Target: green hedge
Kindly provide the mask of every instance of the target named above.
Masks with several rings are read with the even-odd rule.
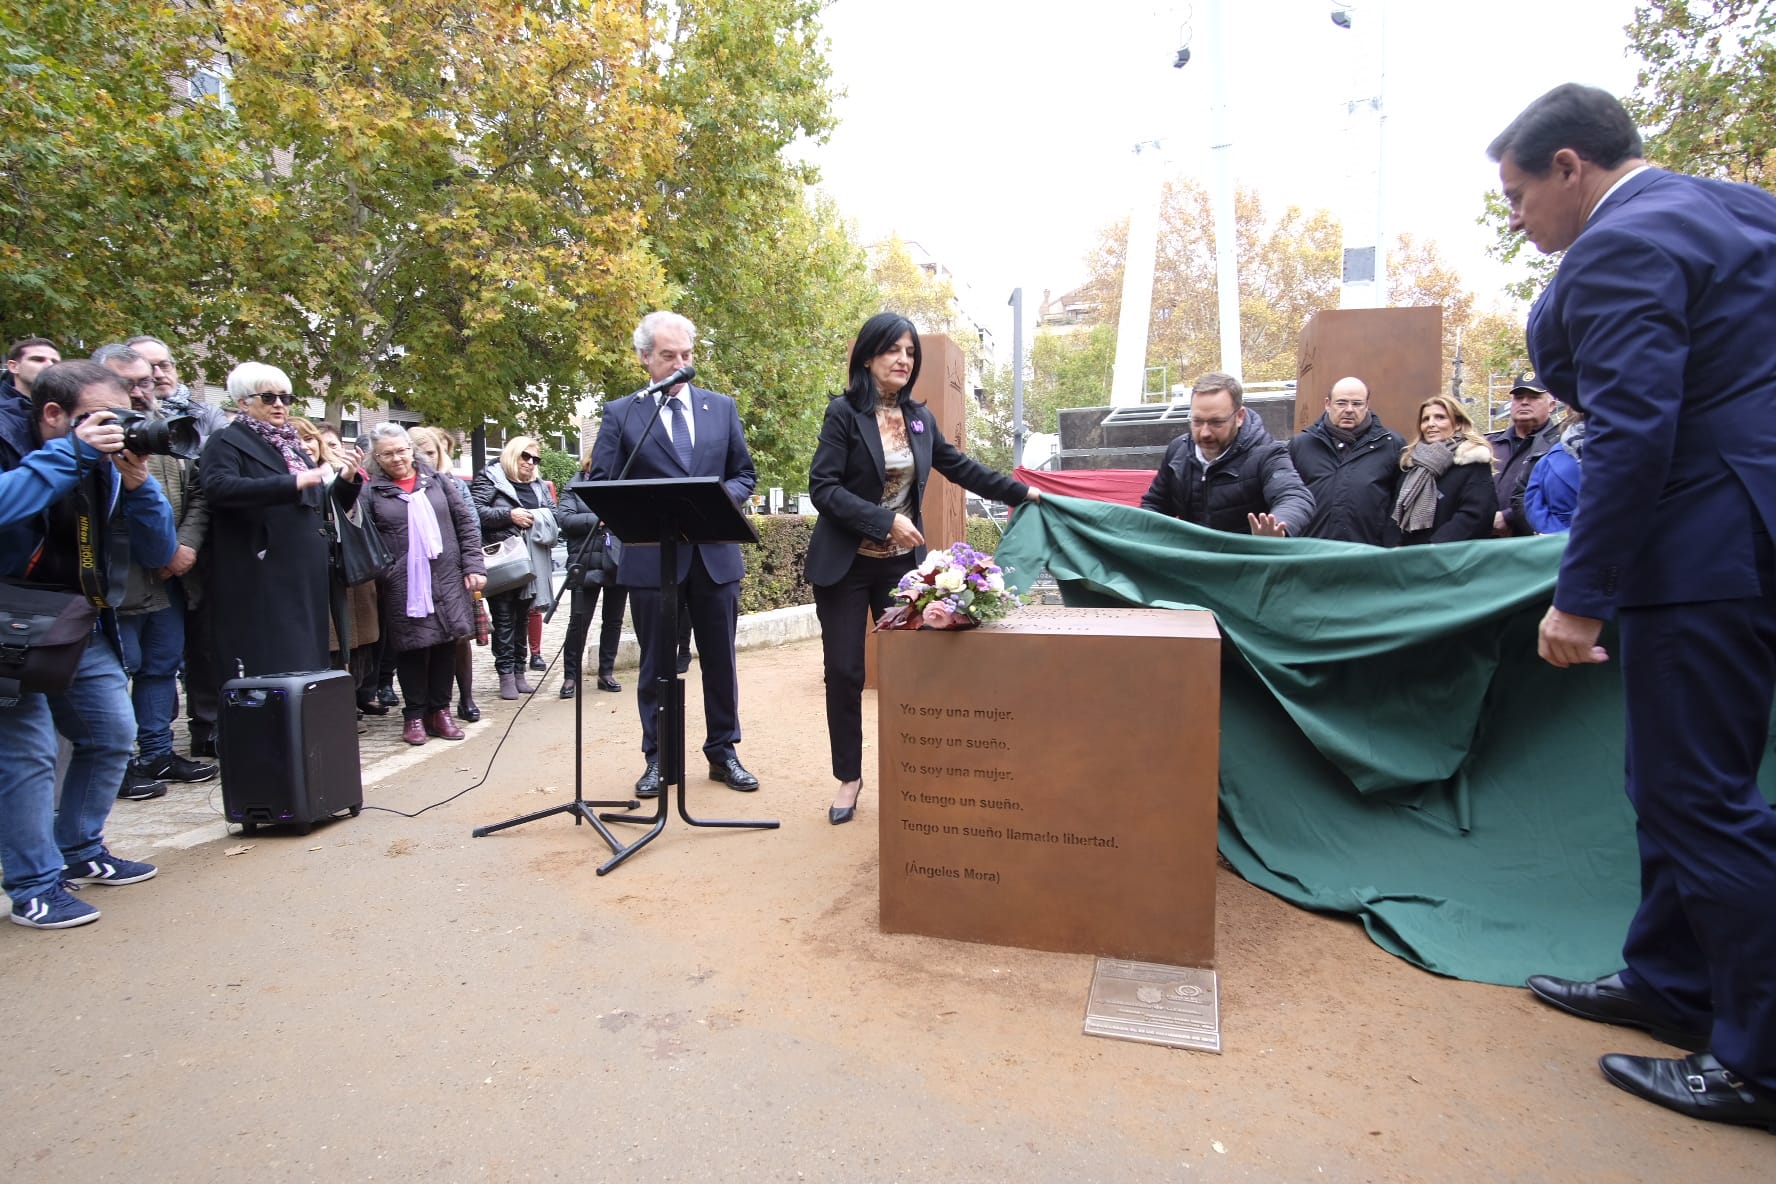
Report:
[[[751,518],[760,536],[759,546],[742,548],[746,569],[740,588],[740,613],[747,614],[812,603],[812,591],[805,579],[805,561],[815,519],[796,515],[762,515]]]
[[[760,546],[742,548],[746,566],[740,592],[740,613],[747,614],[812,603],[813,593],[805,578],[805,561],[815,518],[792,515],[763,515],[752,518],[760,537]],[[976,550],[991,553],[998,549],[1002,532],[996,524],[986,518],[968,518],[966,524],[965,540]]]

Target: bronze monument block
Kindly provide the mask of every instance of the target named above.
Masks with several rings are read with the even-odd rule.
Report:
[[[963,632],[899,631],[879,634],[880,923],[882,930],[1167,964],[1209,966],[1213,964],[1217,830],[1220,647],[1218,629],[1207,611],[1028,607],[997,623]]]
[[[1370,408],[1384,425],[1411,440],[1416,429],[1418,404],[1442,390],[1442,308],[1433,306],[1405,308],[1326,310],[1315,314],[1299,334],[1295,429],[1304,429],[1321,415],[1331,387],[1342,377],[1355,376],[1365,381],[1371,391]]]

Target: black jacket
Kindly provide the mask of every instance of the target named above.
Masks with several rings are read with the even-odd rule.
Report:
[[[578,560],[584,563],[580,584],[581,590],[615,584],[615,571],[622,555],[622,544],[609,533],[599,517],[570,485],[560,496],[556,509],[557,522],[567,548],[569,568]],[[583,472],[575,479],[586,479]]]
[[[1140,506],[1212,529],[1241,534],[1249,533],[1248,514],[1270,513],[1286,525],[1290,537],[1301,537],[1314,513],[1314,499],[1295,470],[1287,446],[1271,437],[1257,414],[1248,410],[1242,427],[1232,446],[1204,469],[1197,456],[1194,439],[1189,433],[1174,440]]]
[[[1293,438],[1289,447],[1292,463],[1313,496],[1315,509],[1304,533],[1309,537],[1387,546],[1395,535],[1390,519],[1400,477],[1399,458],[1405,442],[1399,434],[1388,429],[1371,413],[1354,444],[1345,445],[1332,434],[1325,414]]]
[[[888,539],[894,515],[880,504],[886,479],[884,455],[874,407],[858,413],[843,396],[833,398],[827,406],[809,476],[810,498],[819,512],[804,569],[809,584],[819,587],[831,586],[846,575],[863,539]],[[921,507],[929,475],[933,470],[972,493],[1015,506],[1027,497],[1028,487],[969,458],[942,436],[933,413],[923,403],[913,403],[904,411],[915,472],[911,516],[914,526],[923,531]],[[923,546],[915,550],[915,561],[922,561],[927,550]]]
[[[1514,426],[1487,435],[1494,460],[1494,485],[1497,507],[1504,512],[1507,533],[1516,537],[1535,534],[1523,511],[1523,495],[1536,462],[1559,444],[1562,429],[1552,418],[1525,441],[1516,436]]]
[[[1388,525],[1399,545],[1468,541],[1489,538],[1497,505],[1491,470],[1491,452],[1483,445],[1468,442],[1458,448],[1455,463],[1437,479],[1438,499],[1433,524],[1430,530],[1402,533],[1390,517]]]
[[[328,669],[332,547],[322,499],[330,498],[339,511],[350,510],[359,495],[362,481],[354,475],[299,491],[281,453],[242,422],[236,422],[208,439],[198,471],[210,508],[209,591],[215,631],[215,655],[223,680],[233,678],[240,667],[249,676]]]
[[[516,485],[505,474],[499,461],[495,460],[469,482],[469,493],[477,514],[483,545],[492,545],[525,532],[513,523],[512,512],[523,507],[516,494]],[[530,483],[538,499],[538,508],[554,509],[555,504],[540,476]]]

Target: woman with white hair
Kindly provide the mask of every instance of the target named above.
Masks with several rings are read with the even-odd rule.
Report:
[[[313,462],[300,440],[292,422],[293,388],[284,370],[249,361],[234,368],[227,377],[227,394],[240,410],[233,423],[210,437],[201,456],[200,480],[211,507],[210,538],[206,547],[218,669],[221,679],[328,669],[331,552],[323,499],[330,497],[341,510],[350,509],[362,489],[361,455],[355,447],[343,447],[334,462]]]

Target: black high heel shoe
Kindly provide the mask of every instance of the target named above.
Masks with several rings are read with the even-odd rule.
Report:
[[[861,797],[863,790],[863,785],[860,778],[858,793],[851,806],[845,807],[829,806],[829,822],[833,825],[837,825],[851,821],[855,816],[857,808],[857,802]]]

